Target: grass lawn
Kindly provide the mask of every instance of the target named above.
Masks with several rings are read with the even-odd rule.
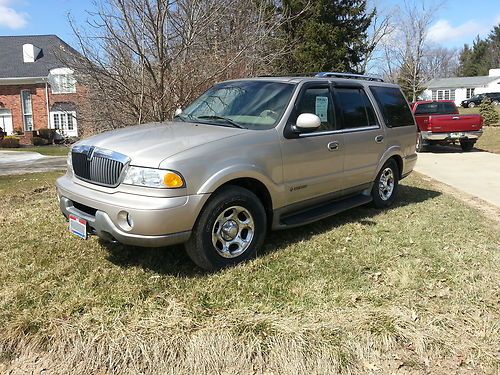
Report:
[[[487,126],[483,127],[484,133],[483,135],[476,144],[476,148],[482,149],[486,151],[496,153],[500,153],[500,124],[496,124],[495,126]],[[460,114],[479,114],[479,107],[469,108],[463,108],[459,107]],[[494,108],[500,113],[500,105]]]
[[[95,237],[85,242],[69,234],[66,223],[58,211],[53,182],[58,173],[0,177],[0,374],[16,367],[27,372],[43,368],[50,374],[110,373],[123,374],[298,374],[371,373],[494,374],[499,370],[500,322],[499,227],[462,202],[440,192],[432,185],[414,175],[403,181],[397,206],[385,211],[362,207],[302,228],[271,233],[257,259],[242,265],[213,274],[202,273],[191,263],[181,248],[143,249],[101,244]]]
[[[484,132],[481,138],[476,142],[476,148],[482,149],[486,151],[496,153],[500,153],[500,126],[489,126],[487,127],[483,127]]]
[[[9,151],[22,151],[37,152],[43,155],[50,156],[66,156],[69,151],[69,147],[65,146],[57,145],[48,145],[46,146],[35,146],[15,148],[8,148],[6,149],[0,148],[0,150]]]

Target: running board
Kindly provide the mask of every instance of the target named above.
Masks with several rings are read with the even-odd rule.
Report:
[[[369,195],[359,194],[358,195],[319,204],[285,215],[280,218],[279,227],[283,229],[311,223],[328,217],[339,213],[371,202],[373,198]]]

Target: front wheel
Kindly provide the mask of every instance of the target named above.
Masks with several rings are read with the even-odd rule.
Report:
[[[468,108],[474,108],[475,107],[475,103],[474,102],[470,102],[469,104],[468,102]]]
[[[262,245],[266,233],[267,221],[265,210],[261,202],[255,194],[248,190],[237,186],[228,186],[218,191],[212,196],[203,209],[194,227],[191,237],[185,245],[188,255],[198,266],[206,270],[213,271],[239,263],[253,257]]]
[[[372,200],[374,206],[378,208],[385,208],[391,206],[395,199],[399,182],[399,169],[394,159],[391,159],[386,162],[378,174],[374,183],[372,190]]]
[[[493,99],[492,104],[496,106],[500,104],[500,102],[498,100],[494,100]]]

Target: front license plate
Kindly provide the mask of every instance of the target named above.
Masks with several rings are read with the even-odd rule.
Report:
[[[73,215],[69,215],[69,228],[70,232],[76,235],[81,238],[86,239],[87,239],[87,222],[83,219],[77,217]]]

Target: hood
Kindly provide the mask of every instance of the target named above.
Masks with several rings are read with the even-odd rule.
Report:
[[[131,165],[157,168],[163,160],[180,152],[208,143],[248,132],[248,130],[214,125],[198,124],[183,122],[167,122],[165,123],[153,123],[128,127],[99,134],[78,142],[77,145],[89,145],[118,152],[131,158]]]

